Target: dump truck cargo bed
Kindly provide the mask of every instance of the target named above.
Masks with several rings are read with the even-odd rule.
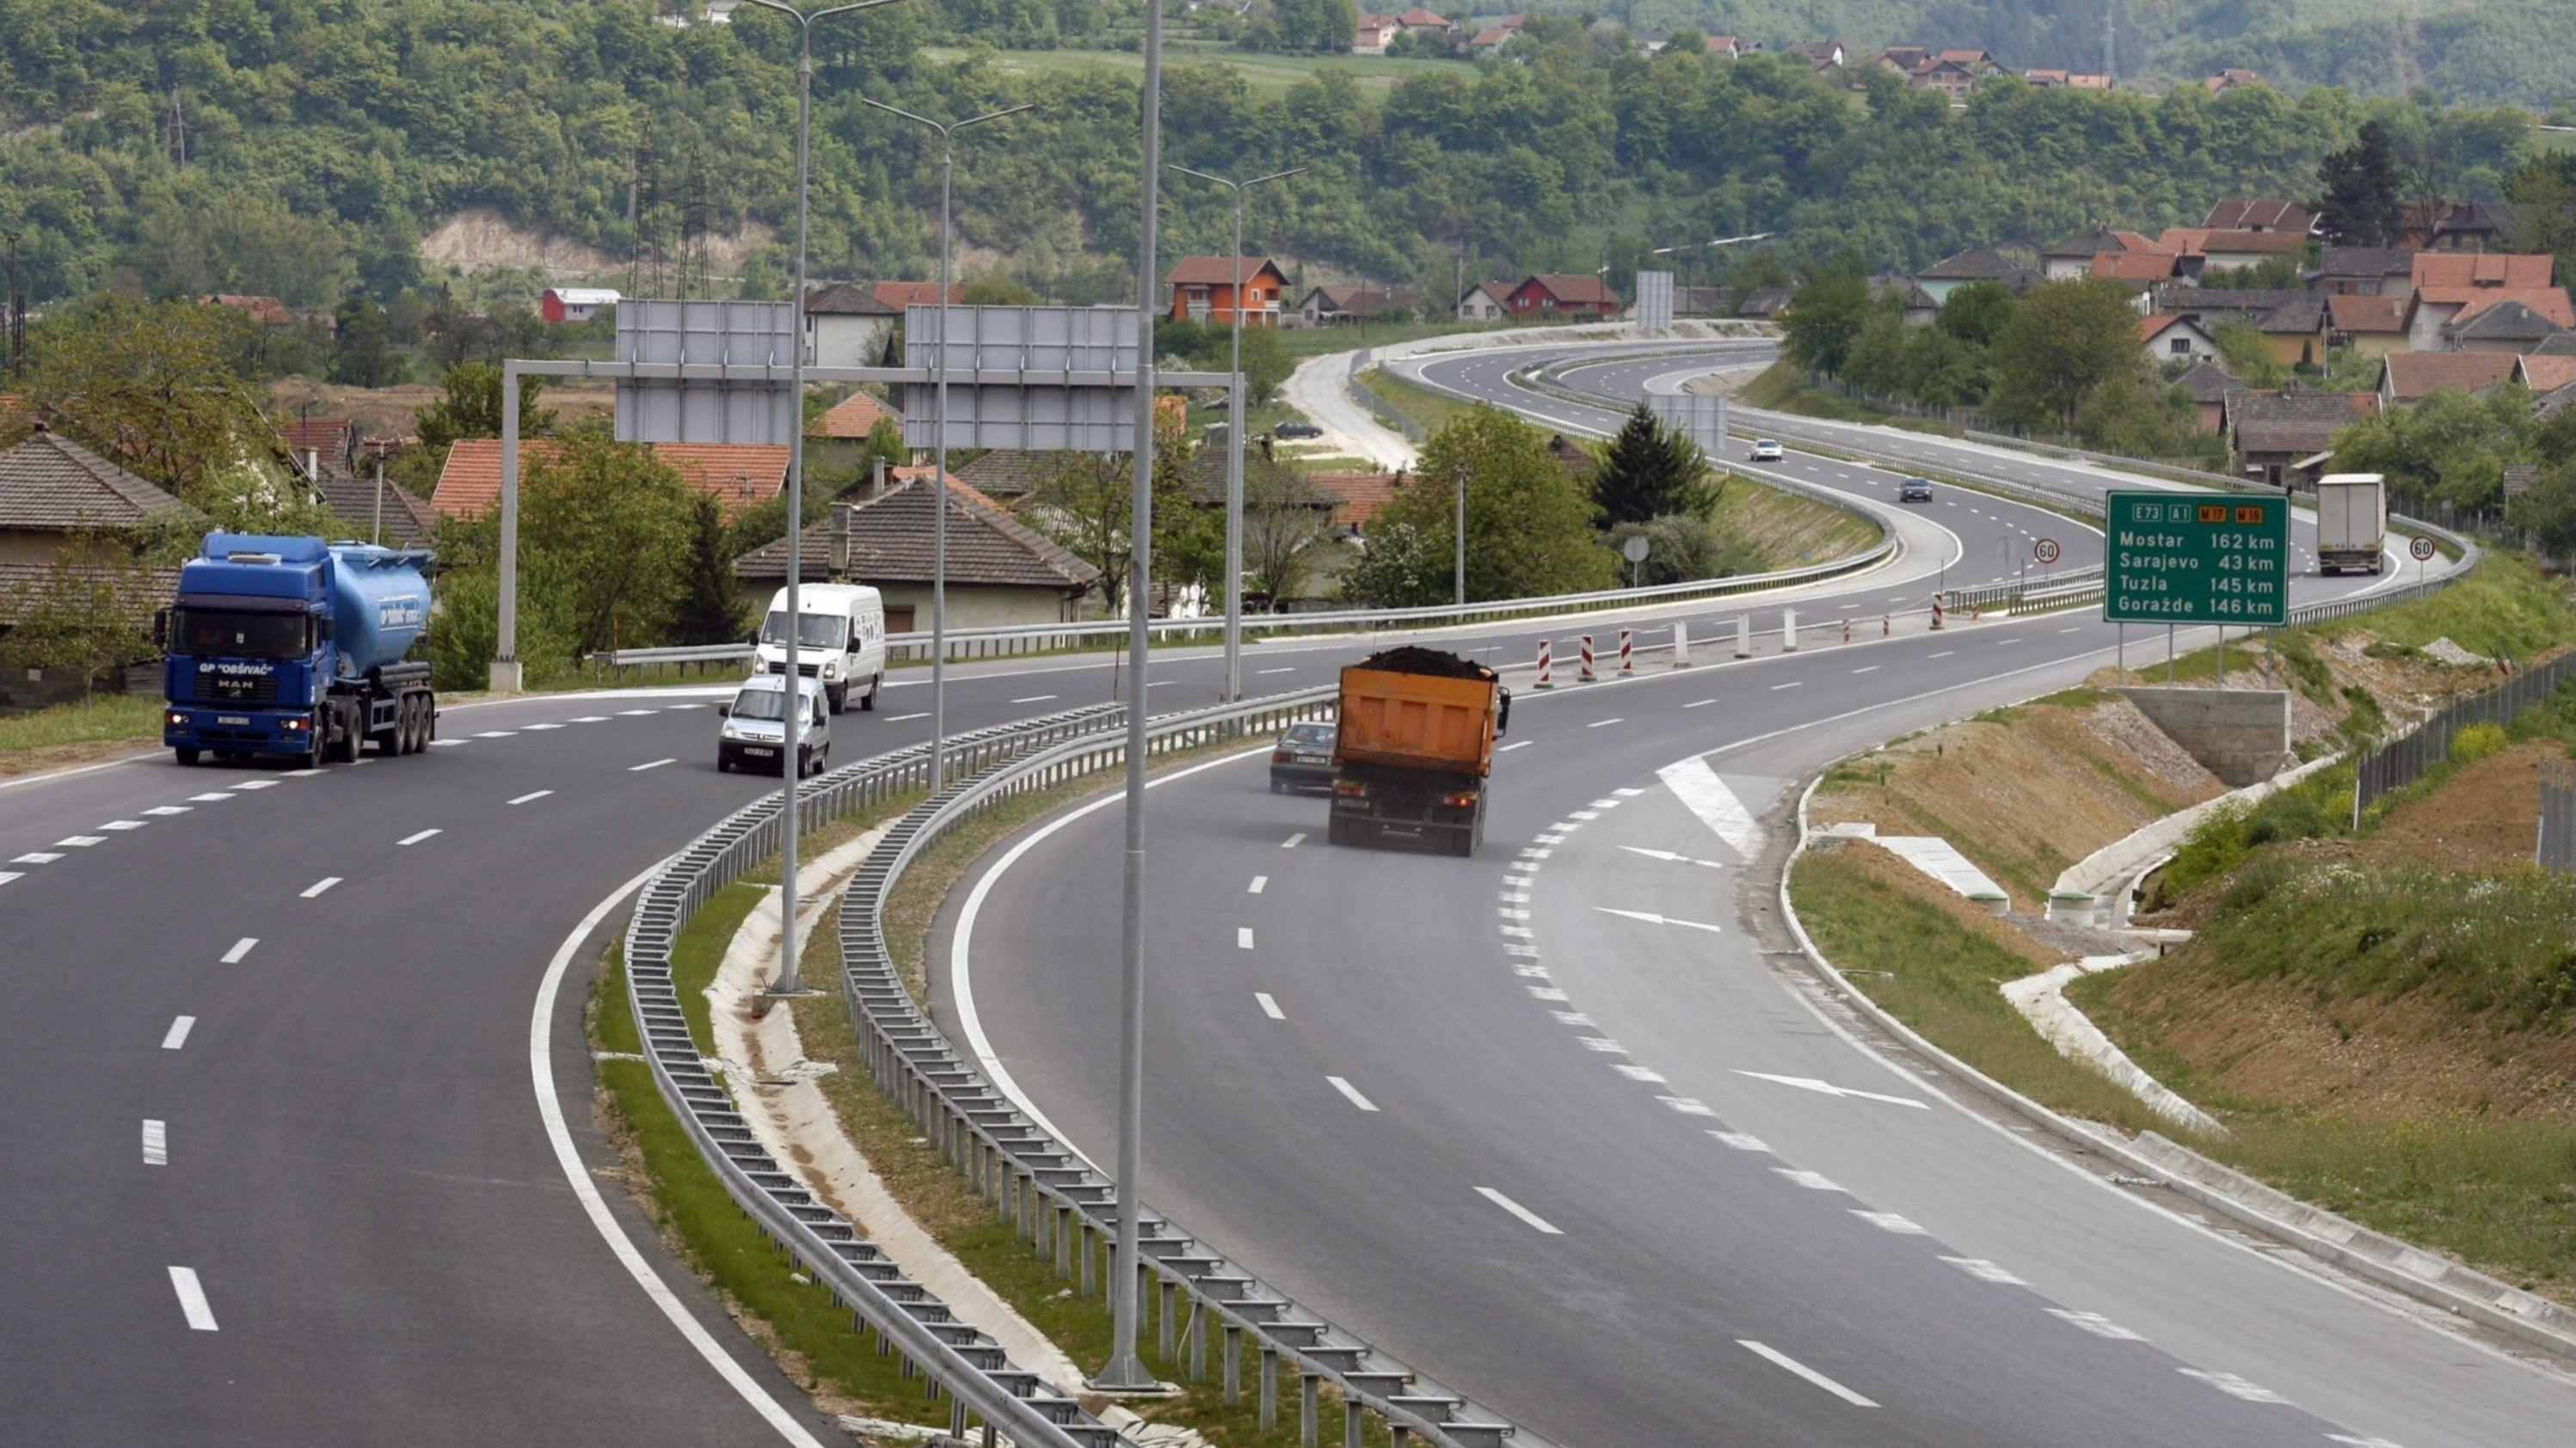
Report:
[[[1330,839],[1340,845],[1393,833],[1446,844],[1455,854],[1471,854],[1482,835],[1485,781],[1492,767],[1495,739],[1507,726],[1509,698],[1492,670],[1455,655],[1408,647],[1384,652],[1343,670],[1334,759],[1336,777]]]

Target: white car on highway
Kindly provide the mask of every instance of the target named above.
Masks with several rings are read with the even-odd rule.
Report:
[[[1758,439],[1751,445],[1750,460],[1754,462],[1781,462],[1784,457],[1784,447],[1779,441],[1770,439]]]
[[[763,771],[776,766],[784,772],[787,684],[784,675],[767,674],[745,680],[732,703],[718,707],[722,719],[717,762],[719,773],[739,769]],[[797,777],[818,773],[827,766],[830,749],[830,716],[825,707],[822,684],[810,677],[795,681],[808,714],[799,731]]]

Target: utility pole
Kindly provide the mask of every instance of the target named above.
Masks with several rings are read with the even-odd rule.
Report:
[[[2106,77],[2116,78],[2116,0],[2105,0],[2103,35],[2104,73]]]
[[[828,17],[878,8],[898,0],[864,0],[807,13],[781,0],[749,0],[753,4],[787,15],[800,26],[797,146],[797,245],[791,321],[791,431],[788,486],[783,688],[784,707],[780,964],[769,993],[782,996],[801,993],[801,962],[797,944],[798,796],[803,780],[801,744],[805,732],[800,591],[802,564],[804,349],[801,326],[807,290],[810,229],[810,124],[813,69],[812,36],[814,23]]]
[[[1242,537],[1245,453],[1244,385],[1242,359],[1244,266],[1243,245],[1244,192],[1250,187],[1302,173],[1305,168],[1295,167],[1240,182],[1173,163],[1170,169],[1227,187],[1232,194],[1233,214],[1231,273],[1233,279],[1232,378],[1229,390],[1228,485],[1225,534],[1226,622],[1224,633],[1225,701],[1232,702],[1242,698],[1241,632],[1242,614]]]
[[[945,576],[947,571],[948,472],[946,467],[948,378],[950,347],[953,154],[955,132],[1034,108],[1027,103],[946,125],[862,96],[862,103],[936,130],[941,140],[941,170],[939,314],[935,352],[934,477],[936,494],[934,519],[932,704],[933,736],[930,789],[936,794],[944,785]]]
[[[1108,1287],[1114,1311],[1111,1355],[1089,1386],[1106,1393],[1151,1391],[1161,1386],[1136,1353],[1141,1304],[1140,1255],[1144,1059],[1146,726],[1155,406],[1155,325],[1160,286],[1157,263],[1163,0],[1146,0],[1142,110],[1142,155],[1136,427],[1131,515],[1125,786],[1124,894],[1122,920],[1120,1099],[1117,1135],[1115,1245]]]
[[[19,254],[20,234],[13,231],[5,235],[8,250],[7,259],[6,338],[8,354],[7,373],[14,381],[23,375],[25,364],[25,300],[20,280]]]
[[[381,547],[385,480],[385,454],[379,449],[375,461],[374,480],[373,521],[371,543]]]

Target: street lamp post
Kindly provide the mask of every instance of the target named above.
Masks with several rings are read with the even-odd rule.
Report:
[[[797,241],[792,313],[794,331],[790,378],[792,400],[787,514],[783,770],[786,779],[782,794],[781,959],[770,993],[783,995],[801,992],[800,958],[797,946],[798,794],[802,777],[801,742],[804,731],[802,691],[800,585],[803,560],[802,551],[804,356],[802,313],[807,292],[810,221],[810,118],[813,70],[812,37],[814,24],[830,17],[879,8],[899,0],[867,0],[806,12],[782,0],[749,0],[753,4],[785,15],[797,23],[800,32],[797,147]],[[506,400],[515,402],[515,393],[505,386]]]
[[[933,741],[930,788],[936,794],[944,785],[944,633],[948,482],[946,465],[952,227],[951,205],[955,132],[1034,108],[1024,104],[946,124],[861,96],[863,104],[915,122],[938,132],[942,143],[942,177],[940,225],[939,325],[935,355],[934,463],[933,666]]]
[[[1240,182],[1173,163],[1170,169],[1230,188],[1233,213],[1232,263],[1233,271],[1232,380],[1229,399],[1228,482],[1226,521],[1226,623],[1224,639],[1225,675],[1224,697],[1229,703],[1242,698],[1241,635],[1242,609],[1242,531],[1245,457],[1244,380],[1242,373],[1243,298],[1242,251],[1244,192],[1250,187],[1302,173],[1305,168],[1295,167]]]

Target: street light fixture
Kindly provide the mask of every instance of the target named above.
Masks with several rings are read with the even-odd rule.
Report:
[[[939,327],[935,354],[934,469],[935,496],[932,620],[933,626],[933,737],[930,788],[936,794],[944,785],[944,628],[948,496],[947,451],[947,410],[951,306],[952,191],[954,140],[956,132],[1035,108],[1028,103],[946,124],[861,96],[862,104],[912,121],[938,132],[942,145],[942,177],[940,223]]]
[[[1173,163],[1170,169],[1227,187],[1232,193],[1233,221],[1232,263],[1233,269],[1232,381],[1229,398],[1228,487],[1226,510],[1226,623],[1224,637],[1225,676],[1224,699],[1229,702],[1242,699],[1241,636],[1242,608],[1242,524],[1244,504],[1244,403],[1241,353],[1243,329],[1243,239],[1244,192],[1250,187],[1302,173],[1307,168],[1295,167],[1240,182]]]
[[[880,8],[900,0],[863,0],[808,12],[780,0],[749,0],[753,4],[793,19],[800,29],[797,147],[797,241],[792,313],[797,331],[791,356],[790,388],[793,399],[787,506],[784,708],[782,819],[781,960],[770,993],[784,995],[801,992],[800,956],[797,945],[798,793],[802,778],[801,740],[804,733],[801,654],[800,586],[802,567],[804,344],[801,319],[807,293],[810,226],[810,120],[813,70],[812,39],[814,25],[823,19]]]

